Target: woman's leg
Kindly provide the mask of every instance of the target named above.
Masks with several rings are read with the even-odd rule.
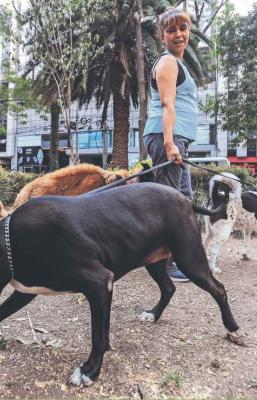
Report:
[[[190,169],[189,165],[185,163],[183,166],[181,177],[180,185],[180,189],[181,193],[182,193],[191,200],[192,200],[192,189],[191,180]],[[187,151],[188,145],[188,141],[182,137],[180,136],[174,136],[174,141],[178,148],[180,152],[182,158],[184,158],[184,159],[188,157]]]
[[[154,133],[144,137],[144,141],[146,149],[152,160],[154,166],[158,165],[167,161],[165,149],[163,143],[163,133]],[[163,168],[158,169],[156,172],[155,182],[170,186],[180,191],[181,184],[182,172],[182,168],[175,164],[171,164]]]
[[[172,187],[182,192],[182,186],[185,194],[188,192],[189,199],[191,184],[189,170],[188,168],[186,175],[185,173],[183,177],[183,174],[186,169],[182,169],[178,164],[173,163],[163,168],[157,169],[155,182],[167,185]],[[167,160],[165,149],[163,143],[163,135],[161,132],[156,134],[151,134],[144,137],[144,143],[147,150],[152,160],[154,166],[166,162]],[[189,280],[178,268],[175,262],[171,258],[170,261],[168,271],[169,275],[172,280],[176,281],[185,282]],[[185,155],[185,147],[187,143],[184,139],[178,136],[174,136],[174,141],[178,148],[182,157],[186,156]]]

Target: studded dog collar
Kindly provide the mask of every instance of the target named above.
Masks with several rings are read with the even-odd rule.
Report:
[[[13,260],[11,251],[10,236],[10,216],[11,218],[10,214],[5,220],[4,230],[5,236],[5,241],[7,256],[9,267],[11,275],[11,279],[14,279],[14,275]]]

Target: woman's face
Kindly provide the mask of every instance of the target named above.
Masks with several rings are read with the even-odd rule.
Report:
[[[190,34],[188,23],[184,22],[180,22],[180,23],[166,27],[163,33],[163,40],[166,48],[173,54],[177,57],[182,58],[183,56],[184,51],[188,44],[189,38],[189,32]]]

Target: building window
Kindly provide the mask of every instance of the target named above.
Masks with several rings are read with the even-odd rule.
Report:
[[[202,124],[198,126],[197,131],[197,145],[206,145],[210,144],[210,132],[209,125],[207,124]]]
[[[228,147],[227,145],[228,151],[228,156],[236,156],[237,154],[237,146],[235,142],[236,138],[237,138],[237,134],[233,132],[228,132]]]
[[[138,148],[139,148],[139,133],[138,129],[132,129],[129,133],[129,147]]]
[[[79,149],[98,149],[103,147],[103,131],[101,130],[91,130],[89,131],[80,131],[78,136],[79,140]],[[110,147],[112,146],[112,134],[111,130],[107,130],[107,146]],[[76,135],[77,134],[73,133],[73,144],[75,148],[76,142]]]
[[[247,156],[250,157],[256,157],[257,154],[256,149],[256,139],[249,139],[247,142]]]
[[[0,152],[5,152],[6,150],[6,141],[7,123],[7,117],[5,116],[0,116]]]

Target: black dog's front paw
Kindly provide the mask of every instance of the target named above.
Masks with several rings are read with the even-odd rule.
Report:
[[[85,386],[89,386],[93,384],[93,380],[89,378],[90,377],[82,373],[81,368],[82,367],[76,367],[72,375],[71,375],[69,379],[68,382],[69,385],[78,386],[82,385]]]
[[[152,312],[148,311],[144,311],[138,318],[140,321],[145,322],[154,322],[156,321],[155,316]]]

